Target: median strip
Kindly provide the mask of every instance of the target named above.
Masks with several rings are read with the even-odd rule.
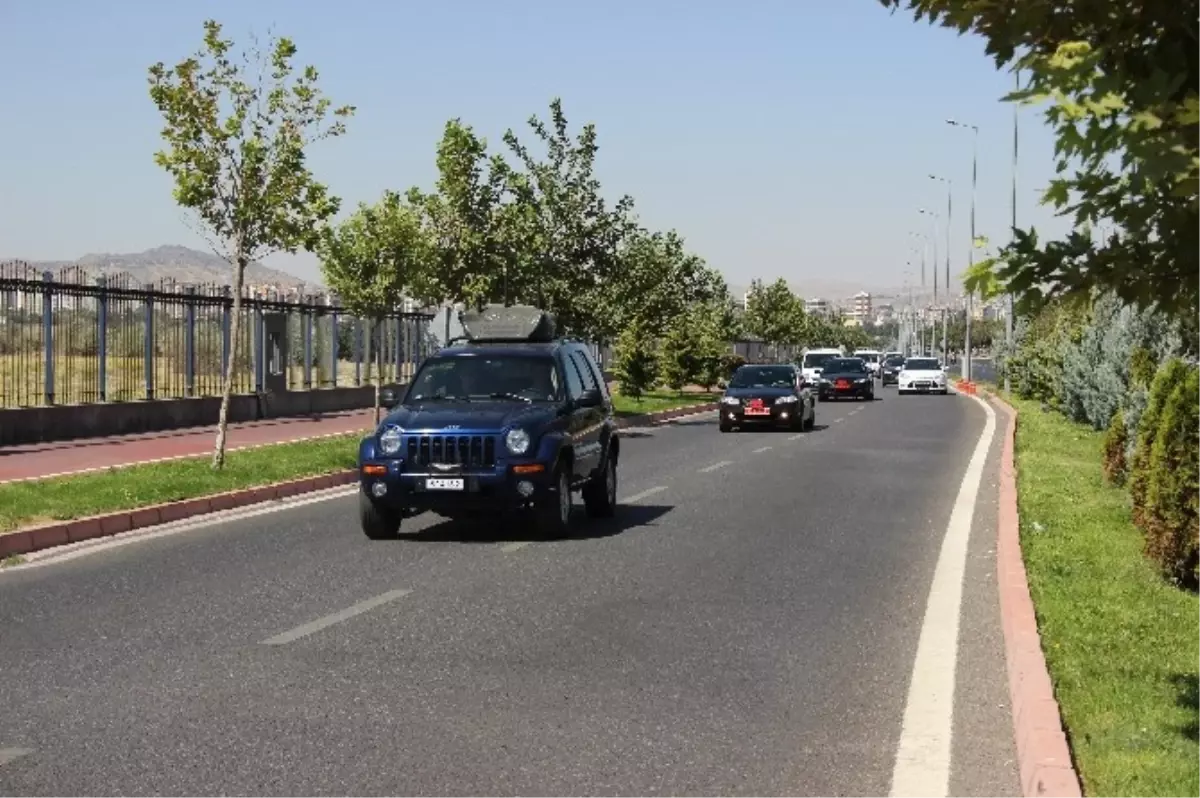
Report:
[[[228,454],[225,469],[213,472],[207,459],[188,459],[115,468],[96,473],[0,484],[0,562],[44,549],[114,535],[218,511],[229,510],[354,483],[358,477],[355,468],[358,442],[364,433],[349,434],[284,444],[267,445]],[[617,419],[618,428],[659,423],[716,409],[716,403],[703,402]]]

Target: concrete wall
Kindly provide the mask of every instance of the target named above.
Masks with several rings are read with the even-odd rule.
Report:
[[[0,410],[0,446],[160,431],[216,425],[220,404],[220,398],[205,398],[56,406]],[[374,405],[374,386],[365,386],[233,396],[229,410],[229,421],[233,423],[283,417],[311,415],[369,408]]]

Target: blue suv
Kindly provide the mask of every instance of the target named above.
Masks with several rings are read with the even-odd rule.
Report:
[[[553,317],[535,308],[490,306],[479,312],[459,316],[468,335],[424,361],[401,399],[383,397],[390,410],[373,434],[361,441],[358,454],[360,522],[363,532],[371,539],[397,539],[403,517],[425,510],[453,519],[529,510],[541,534],[567,536],[576,492],[580,493],[589,516],[610,517],[615,511],[620,445],[609,388],[585,344],[555,337]]]

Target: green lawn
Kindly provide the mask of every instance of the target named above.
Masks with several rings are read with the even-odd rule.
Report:
[[[617,393],[612,394],[616,413],[620,416],[629,416],[668,410],[691,405],[712,403],[720,400],[720,394],[714,393],[692,392],[678,393],[668,390],[656,390],[643,395],[640,401]]]
[[[213,472],[206,457],[131,467],[75,476],[0,485],[0,533],[37,524],[137,508],[355,468],[359,433],[342,436],[230,452],[223,471]]]
[[[1018,483],[1022,544],[1046,656],[1086,794],[1119,796],[1200,795],[1200,747],[1197,742],[1197,684],[1200,659],[1200,599],[1165,583],[1143,556],[1141,532],[1131,524],[1126,491],[1106,485],[1101,472],[1102,434],[1072,423],[1057,414],[1043,413],[1036,402],[1012,400],[1020,413],[1017,436]]]

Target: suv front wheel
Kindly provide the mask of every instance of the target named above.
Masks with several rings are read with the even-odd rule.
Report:
[[[604,465],[600,475],[592,478],[583,490],[583,498],[588,515],[595,518],[607,518],[615,515],[617,487],[617,462],[611,451],[606,455]]]
[[[365,491],[360,488],[359,495],[359,508],[360,524],[363,532],[370,540],[394,540],[399,538],[399,532],[401,524],[401,514],[386,507],[378,505]]]
[[[571,487],[571,475],[569,466],[560,465],[556,471],[555,479],[556,489],[546,495],[541,503],[534,507],[536,526],[540,534],[549,537],[564,537],[569,533],[571,513],[573,509],[573,497]]]

